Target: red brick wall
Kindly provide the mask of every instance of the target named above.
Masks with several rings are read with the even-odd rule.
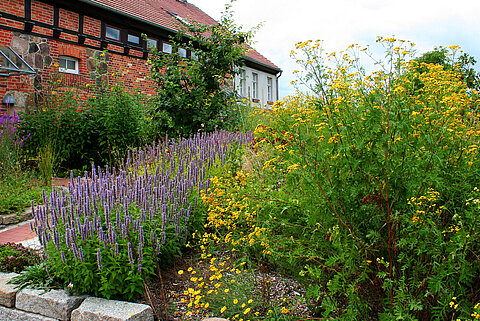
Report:
[[[4,12],[16,15],[22,17],[24,17],[24,0],[4,0],[0,1],[0,12]]]
[[[47,89],[49,80],[60,75],[62,83],[67,86],[75,85],[83,89],[88,83],[91,87],[96,85],[96,80],[90,76],[94,70],[93,56],[98,56],[100,52],[81,45],[76,45],[63,42],[61,40],[77,41],[77,36],[62,33],[59,39],[44,38],[27,34],[23,32],[13,32],[3,29],[4,25],[13,26],[23,29],[23,23],[10,21],[0,18],[0,46],[11,46],[38,72],[36,76],[22,76],[0,77],[0,100],[4,97],[7,92],[12,92],[24,98],[23,92],[34,93],[34,83],[41,83],[43,89]],[[138,90],[149,97],[155,93],[155,85],[147,78],[149,74],[149,67],[147,61],[139,58],[122,55],[124,49],[120,46],[109,45],[108,49],[118,53],[108,52],[108,69],[109,79],[112,85],[116,80],[121,81],[126,89],[134,91]],[[32,0],[32,20],[53,24],[53,7],[47,4],[38,1]],[[76,57],[79,61],[79,75],[58,73],[58,68],[55,64],[60,56]],[[63,9],[59,9],[59,26],[74,31],[78,30],[79,14]],[[24,0],[1,0],[0,5],[0,10],[22,17],[24,16]],[[98,37],[101,37],[101,21],[85,15],[84,20],[84,33]],[[52,36],[52,30],[34,25],[33,31],[48,36]],[[84,44],[98,46],[98,41],[87,39]],[[130,53],[135,56],[142,57],[142,52],[131,49]]]

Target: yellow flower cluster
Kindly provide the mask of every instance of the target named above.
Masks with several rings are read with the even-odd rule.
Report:
[[[235,276],[244,272],[240,269],[245,263],[240,263],[238,267],[234,267],[231,258],[218,259],[210,254],[204,255],[209,264],[209,270],[197,271],[191,267],[186,270],[190,273],[190,282],[192,282],[193,286],[184,291],[180,302],[187,303],[187,308],[191,309],[187,313],[188,316],[197,315],[202,311],[208,311],[213,308],[212,304],[214,295],[218,301],[222,301],[226,304],[218,310],[221,315],[228,313],[229,306],[239,306],[242,310],[244,315],[251,313],[255,315],[259,315],[259,311],[253,311],[249,305],[253,304],[253,299],[243,298],[236,298],[231,300],[229,295],[231,291],[230,287],[236,282]],[[239,314],[233,316],[232,320],[243,320]],[[179,270],[177,274],[182,275],[186,272]]]
[[[438,215],[446,208],[442,206],[439,207],[436,203],[437,200],[439,200],[440,193],[432,188],[428,188],[426,195],[421,196],[417,198],[416,197],[412,197],[408,200],[408,204],[413,206],[416,210],[416,214],[412,218],[412,222],[417,223],[424,223],[422,217],[424,218],[430,213],[434,213]]]

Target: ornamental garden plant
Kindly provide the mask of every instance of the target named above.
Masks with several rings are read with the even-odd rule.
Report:
[[[165,265],[175,256],[180,255],[183,247],[190,236],[189,231],[202,223],[203,217],[197,208],[199,194],[209,188],[209,168],[223,165],[229,156],[230,145],[243,144],[251,139],[247,134],[223,132],[199,134],[189,138],[166,140],[158,144],[130,152],[118,171],[107,167],[103,170],[95,167],[82,178],[72,176],[68,191],[56,189],[49,195],[44,195],[43,206],[34,207],[34,227],[44,248],[44,259],[54,276],[59,279],[75,293],[85,293],[110,299],[135,300],[145,291],[145,282],[155,275],[157,266]]]

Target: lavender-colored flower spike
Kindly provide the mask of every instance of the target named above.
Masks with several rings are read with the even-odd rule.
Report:
[[[128,247],[128,254],[129,262],[130,264],[134,264],[134,260],[133,255],[132,246],[131,242],[128,242],[127,249]]]
[[[99,270],[102,270],[103,269],[102,265],[102,261],[101,252],[100,248],[97,248],[97,263]]]

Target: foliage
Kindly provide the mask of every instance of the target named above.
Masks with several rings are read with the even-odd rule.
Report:
[[[49,145],[45,145],[39,151],[38,159],[38,164],[39,174],[42,181],[43,185],[51,187],[52,183],[51,180],[54,174],[55,152],[54,148]]]
[[[19,275],[12,278],[8,283],[17,285],[18,292],[25,288],[30,288],[47,290],[57,288],[61,286],[60,280],[56,279],[54,275],[52,269],[46,262],[42,262],[31,266],[26,267]]]
[[[20,150],[25,140],[29,139],[30,133],[26,133],[25,135],[20,137],[18,134],[18,128],[21,122],[18,116],[14,110],[13,116],[5,114],[0,116],[0,177],[10,174],[19,170],[20,168]]]
[[[480,88],[480,78],[479,76],[473,67],[476,63],[475,58],[466,53],[461,50],[455,50],[451,52],[448,50],[453,48],[460,49],[456,46],[451,46],[450,48],[440,47],[436,48],[432,51],[424,53],[422,56],[416,59],[419,63],[436,64],[442,65],[446,71],[454,69],[460,72],[462,81],[466,84],[468,88],[474,89],[478,91]],[[456,56],[457,51],[461,54],[457,57]]]
[[[21,212],[31,204],[31,200],[40,201],[42,197],[42,186],[38,184],[34,176],[29,172],[21,172],[18,174],[11,174],[0,179],[0,214],[9,214]]]
[[[61,75],[54,75],[46,90],[44,90],[43,97],[36,106],[30,106],[22,117],[24,121],[20,129],[21,134],[32,133],[31,139],[27,140],[24,150],[27,157],[31,159],[38,159],[38,154],[48,148],[53,148],[55,157],[51,159],[54,167],[66,171],[73,169],[85,170],[89,168],[92,162],[99,164],[111,164],[114,156],[122,155],[128,148],[139,147],[146,142],[148,126],[145,104],[141,95],[131,93],[123,89],[120,83],[108,87],[108,77],[115,77],[114,73],[107,76],[105,70],[98,78],[99,87],[94,88],[88,84],[81,86],[65,87]],[[99,67],[105,58],[105,54],[101,54],[98,59]]]
[[[413,44],[389,38],[379,38],[378,42],[386,49],[385,63],[376,71],[368,75],[360,65],[359,55],[368,49],[352,46],[346,51],[325,56],[318,41],[298,43],[295,56],[304,69],[301,81],[309,84],[314,94],[292,96],[275,105],[271,113],[263,113],[267,121],[255,131],[255,146],[247,155],[245,166],[247,180],[243,188],[228,187],[221,193],[255,211],[261,246],[244,250],[256,261],[268,260],[279,269],[295,275],[309,287],[308,296],[316,302],[313,308],[319,316],[347,320],[368,319],[443,320],[470,317],[480,299],[477,289],[480,285],[478,198],[478,146],[479,134],[476,110],[476,96],[462,80],[462,75],[455,69],[447,70],[440,65],[420,63],[412,56]],[[229,238],[248,236],[250,232],[243,225],[249,221],[239,216]],[[221,209],[210,209],[220,223],[238,210],[230,209],[223,213]]]
[[[112,158],[127,151],[130,148],[142,146],[147,140],[148,131],[147,116],[147,109],[143,102],[143,97],[138,94],[131,94],[118,85],[110,87],[110,92],[104,94],[98,95],[95,100],[91,101],[89,107],[89,116],[92,120],[92,126],[94,134],[93,147],[100,156],[95,161],[99,159],[107,163],[112,165]]]
[[[205,131],[211,131],[217,128],[232,129],[236,106],[234,95],[228,83],[235,74],[247,49],[245,44],[251,38],[252,32],[243,32],[233,22],[229,4],[219,24],[203,25],[193,21],[187,22],[171,41],[173,48],[171,54],[165,54],[155,51],[150,61],[152,68],[151,76],[158,86],[154,119],[161,133],[166,133],[171,136],[189,136],[200,130]],[[193,57],[182,57],[179,52],[180,48],[193,52]]]
[[[62,280],[64,285],[73,284],[72,291],[108,298],[133,300],[144,292],[144,282],[154,275],[156,265],[168,263],[172,257],[179,254],[189,234],[189,229],[202,221],[202,216],[196,212],[199,191],[208,188],[207,170],[213,166],[224,163],[229,154],[229,146],[243,143],[249,136],[239,133],[215,132],[208,134],[198,134],[192,138],[167,141],[138,150],[130,151],[119,172],[113,172],[107,167],[103,170],[94,168],[82,178],[71,177],[68,193],[61,189],[54,189],[50,196],[45,194],[43,203],[49,206],[35,207],[34,216],[34,227],[45,250],[45,258],[54,271],[54,275]]]
[[[33,265],[39,261],[39,256],[31,250],[26,248],[19,244],[12,243],[0,244],[0,272],[14,272],[18,273],[22,271],[27,266]]]

